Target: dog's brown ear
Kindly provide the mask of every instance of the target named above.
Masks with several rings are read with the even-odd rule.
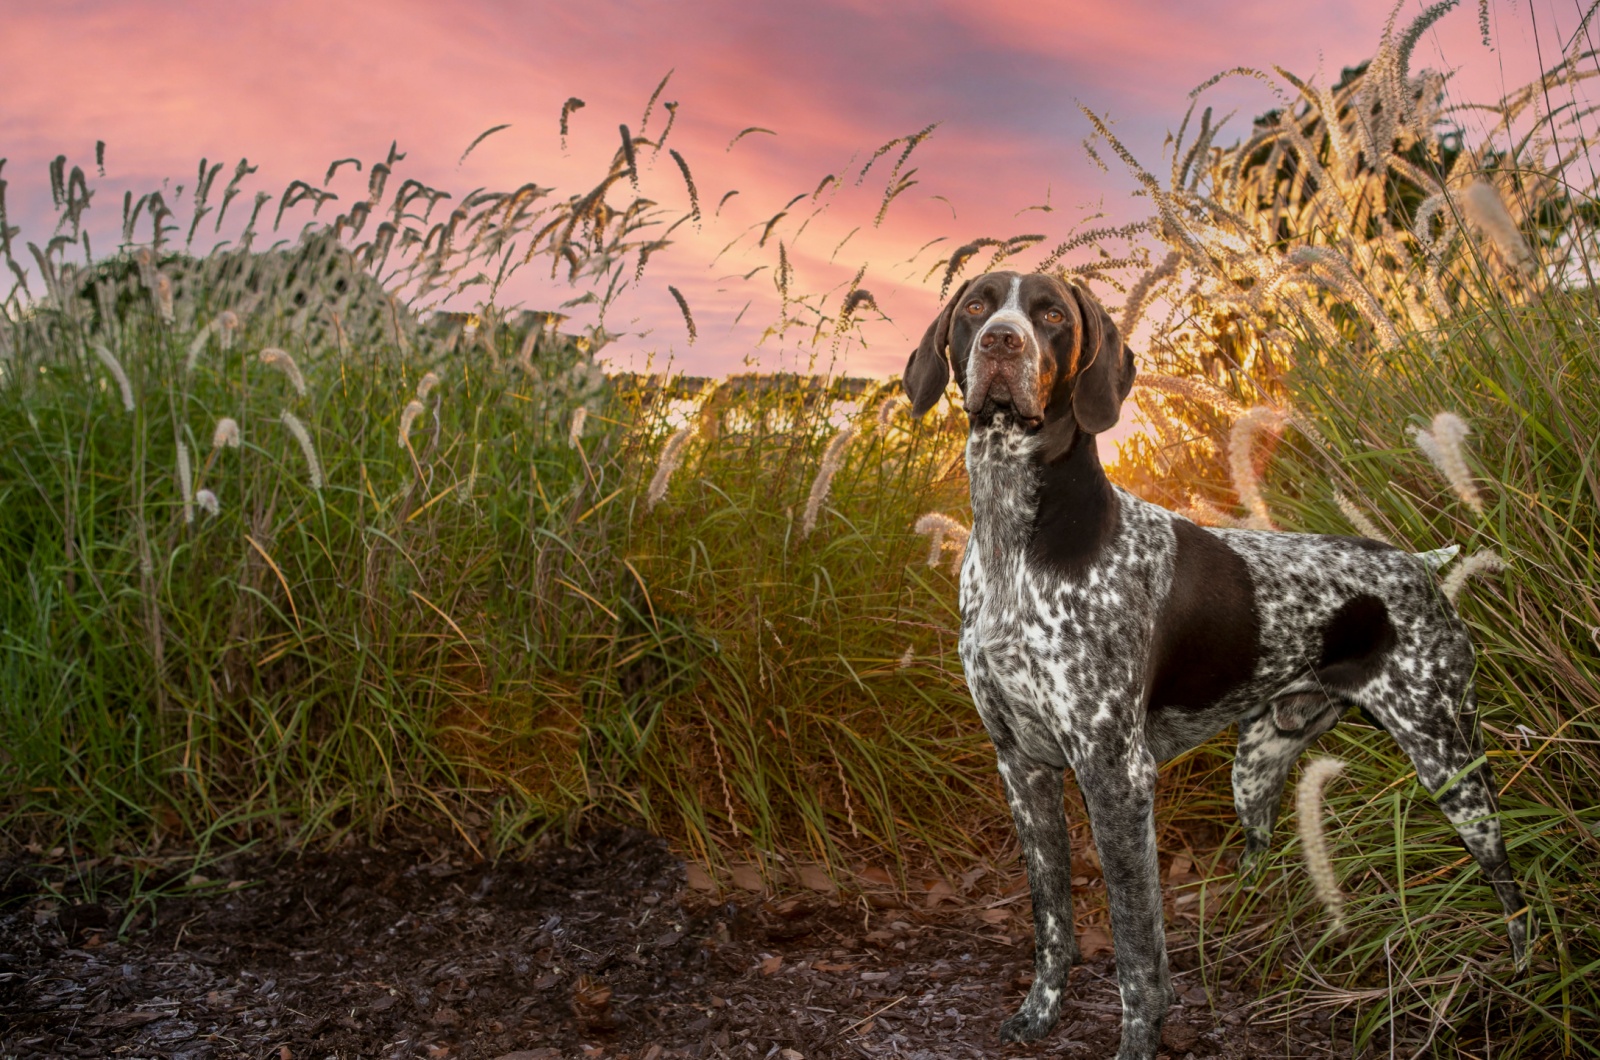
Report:
[[[1104,433],[1117,423],[1122,405],[1134,382],[1135,368],[1132,351],[1125,345],[1114,323],[1104,309],[1088,291],[1076,285],[1070,285],[1078,304],[1083,328],[1078,354],[1078,367],[1072,393],[1073,413],[1080,429],[1091,434]]]
[[[946,352],[954,313],[961,303],[970,281],[961,286],[926,331],[919,344],[909,358],[903,378],[903,384],[912,404],[912,416],[920,417],[934,405],[944,393],[951,376],[950,362]]]

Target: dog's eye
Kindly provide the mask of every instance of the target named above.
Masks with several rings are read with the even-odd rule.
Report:
[[[1065,318],[1064,313],[1058,308],[1050,308],[1044,313],[1043,318],[1047,323],[1054,324],[1060,324]]]
[[[985,311],[985,303],[980,299],[973,299],[966,304],[965,309],[969,314],[977,315]]]

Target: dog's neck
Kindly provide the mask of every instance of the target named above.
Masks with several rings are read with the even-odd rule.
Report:
[[[1001,415],[970,432],[967,447],[967,463],[974,520],[971,538],[987,558],[1026,550],[1030,558],[1066,574],[1078,573],[1090,564],[1115,530],[1119,501],[1100,462],[1094,435],[1079,431],[1064,455],[1049,464],[1042,459],[1038,439]]]

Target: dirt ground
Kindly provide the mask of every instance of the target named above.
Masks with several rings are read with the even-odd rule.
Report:
[[[722,889],[643,832],[611,830],[519,860],[481,861],[458,844],[434,841],[321,853],[239,855],[170,885],[154,903],[128,904],[130,872],[160,869],[118,861],[74,867],[60,851],[0,860],[0,1056],[292,1060],[408,1057],[519,1060],[586,1058],[752,1057],[785,1060],[843,1057],[1110,1057],[1119,1037],[1120,1003],[1104,931],[1086,933],[1084,949],[1103,951],[1073,970],[1059,1027],[1041,1043],[1002,1047],[997,1024],[1017,1006],[1031,977],[1032,940],[1026,891],[1003,880],[935,881],[913,900],[890,888],[882,870],[864,873],[866,890],[842,895],[801,868],[787,893],[736,888],[761,883],[748,869]],[[1179,1003],[1168,1014],[1164,1057],[1348,1057],[1336,1024],[1252,1022],[1249,988],[1200,984],[1192,942],[1178,929],[1169,938]]]

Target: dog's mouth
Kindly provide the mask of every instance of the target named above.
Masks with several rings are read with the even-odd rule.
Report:
[[[1006,415],[1026,429],[1035,430],[1043,424],[1043,409],[1037,393],[1029,378],[1033,374],[1020,359],[992,360],[986,358],[976,363],[965,405],[971,421],[982,424],[991,423],[998,415]]]
[[[1042,410],[1037,408],[1037,402],[1028,400],[1029,395],[1024,390],[1022,401],[1014,397],[1010,381],[997,375],[981,396],[974,395],[978,400],[968,400],[965,405],[971,423],[985,426],[994,422],[997,417],[1005,416],[1029,431],[1038,429],[1043,423]]]

